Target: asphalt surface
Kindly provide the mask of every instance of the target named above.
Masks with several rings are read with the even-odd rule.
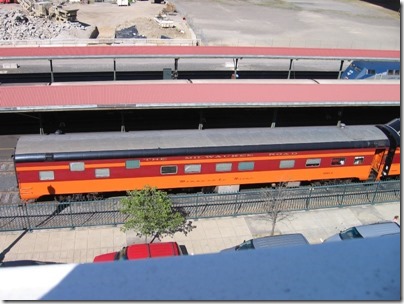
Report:
[[[179,12],[185,16],[196,35],[206,45],[279,46],[304,47],[316,47],[374,49],[400,49],[400,16],[397,11],[364,1],[350,0],[311,0],[285,0],[281,1],[265,0],[172,0]]]

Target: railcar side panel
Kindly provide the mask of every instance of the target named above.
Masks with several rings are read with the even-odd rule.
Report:
[[[310,181],[340,179],[355,179],[364,180],[368,179],[376,152],[375,148],[359,149],[330,150],[320,151],[291,151],[278,154],[274,153],[259,153],[220,155],[203,155],[130,159],[116,159],[61,161],[23,163],[16,163],[16,168],[20,189],[21,199],[35,199],[44,195],[58,195],[78,193],[105,192],[110,192],[140,189],[147,185],[154,186],[161,189],[186,188],[214,186],[270,183],[294,181]],[[128,161],[132,163],[133,167],[128,168]]]

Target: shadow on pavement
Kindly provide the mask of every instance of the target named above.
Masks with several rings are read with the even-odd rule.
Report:
[[[400,8],[400,1],[398,0],[362,0],[362,1],[370,3],[376,5],[384,7],[384,8],[392,10],[398,12]]]
[[[7,253],[21,240],[28,231],[29,230],[24,230],[11,244],[0,253],[0,261],[1,263],[4,259]]]

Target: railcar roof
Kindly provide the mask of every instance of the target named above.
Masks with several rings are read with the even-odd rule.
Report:
[[[304,144],[305,146],[316,145],[323,143],[349,143],[349,146],[362,147],[381,146],[389,144],[388,140],[381,130],[371,125],[347,126],[341,128],[336,126],[314,127],[287,127],[265,128],[222,129],[188,130],[142,131],[124,132],[86,133],[79,133],[59,135],[29,135],[21,136],[16,146],[16,155],[22,154],[70,152],[109,151],[163,149],[175,149],[223,147],[255,146],[264,145],[295,145]]]

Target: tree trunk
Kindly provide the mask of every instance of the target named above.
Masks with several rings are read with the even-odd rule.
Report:
[[[150,243],[154,243],[153,242],[157,237],[158,239],[158,234],[155,234],[150,242]]]
[[[274,234],[276,224],[277,220],[277,213],[275,213],[274,215],[273,213],[272,223],[271,236],[275,235]]]

